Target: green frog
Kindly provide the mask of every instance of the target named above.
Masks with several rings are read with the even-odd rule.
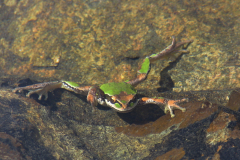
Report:
[[[179,106],[178,103],[189,100],[185,98],[178,100],[172,100],[161,97],[155,98],[144,97],[140,98],[136,98],[137,91],[135,87],[146,79],[150,71],[151,67],[151,63],[157,60],[162,59],[165,57],[178,52],[182,53],[186,53],[190,52],[186,50],[189,44],[193,43],[193,40],[188,40],[180,42],[176,41],[175,37],[173,37],[172,43],[166,48],[160,52],[151,55],[146,57],[141,65],[136,78],[123,82],[114,82],[103,84],[99,86],[81,86],[74,82],[61,80],[61,81],[46,82],[27,86],[23,87],[18,87],[13,90],[13,92],[20,92],[23,90],[27,90],[30,92],[25,96],[29,97],[33,94],[38,94],[38,98],[40,101],[44,95],[46,101],[48,97],[48,92],[54,90],[58,88],[63,88],[74,93],[84,95],[87,97],[87,101],[93,106],[95,106],[98,104],[112,108],[118,112],[126,113],[132,110],[139,105],[152,104],[161,105],[165,105],[164,112],[166,113],[169,111],[172,118],[174,117],[173,109],[175,108],[185,112],[186,109]]]

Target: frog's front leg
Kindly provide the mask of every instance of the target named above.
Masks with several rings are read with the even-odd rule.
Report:
[[[104,106],[106,105],[105,100],[104,101],[105,97],[103,91],[97,86],[92,86],[94,87],[90,87],[87,95],[87,100],[91,105],[92,106],[94,107],[97,106],[98,103]]]
[[[181,107],[178,105],[176,104],[178,103],[186,101],[187,101],[189,100],[185,98],[180,100],[172,100],[166,99],[162,97],[156,98],[152,98],[144,97],[140,99],[139,104],[152,104],[161,105],[165,105],[164,111],[166,114],[169,110],[171,117],[171,118],[175,117],[174,113],[173,112],[173,108],[175,108],[181,110],[183,112],[187,111],[186,110],[186,109]]]
[[[58,88],[63,88],[69,91],[76,92],[74,93],[80,94],[87,95],[91,86],[79,87],[80,86],[76,83],[68,81],[55,81],[51,82],[47,82],[36,84],[31,85],[23,87],[18,87],[14,89],[13,88],[13,92],[20,92],[24,90],[28,90],[29,91],[27,95],[25,96],[29,97],[33,94],[37,94],[39,95],[38,99],[41,100],[43,95],[45,96],[45,100],[47,100],[48,96],[48,92],[54,90]]]

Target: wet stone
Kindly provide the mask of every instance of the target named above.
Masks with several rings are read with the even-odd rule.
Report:
[[[239,111],[240,109],[240,94],[239,90],[236,90],[232,91],[231,95],[230,93],[229,101],[227,105],[227,107],[235,111]]]

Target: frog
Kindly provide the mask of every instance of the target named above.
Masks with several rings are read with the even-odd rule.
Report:
[[[136,86],[143,82],[147,77],[151,69],[151,64],[156,61],[167,57],[173,54],[180,53],[180,54],[189,53],[187,49],[189,45],[194,41],[192,39],[178,42],[174,36],[172,38],[172,43],[162,51],[152,54],[144,58],[136,77],[130,80],[122,82],[112,82],[100,85],[86,86],[81,86],[77,83],[70,81],[66,81],[64,80],[48,82],[39,83],[22,87],[17,87],[11,91],[16,92],[21,92],[25,90],[29,91],[25,97],[29,97],[33,94],[37,94],[40,101],[44,95],[46,101],[48,98],[48,92],[52,91],[56,89],[60,88],[82,95],[86,96],[87,100],[93,108],[99,104],[103,106],[109,107],[120,113],[126,113],[132,111],[136,106],[150,104],[154,104],[160,106],[164,106],[164,110],[165,114],[170,113],[171,118],[175,117],[175,114],[173,113],[173,109],[178,109],[185,113],[186,109],[178,105],[178,103],[186,101],[187,102],[189,98],[185,98],[176,100],[169,99],[162,97],[155,97],[153,98],[149,97],[145,97],[137,98],[137,93]]]

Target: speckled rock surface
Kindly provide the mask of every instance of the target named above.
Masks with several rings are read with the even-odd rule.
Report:
[[[0,156],[6,159],[162,159],[199,159],[239,159],[239,106],[240,68],[239,53],[240,13],[238,1],[226,1],[222,0],[208,1],[193,1],[125,0],[118,1],[100,0],[37,0],[27,1],[5,0],[0,2],[0,82],[1,86],[0,95]],[[93,108],[88,104],[85,97],[58,90],[50,93],[48,101],[38,101],[36,95],[25,99],[25,93],[19,95],[12,93],[9,89],[19,85],[56,80],[69,80],[77,82],[81,85],[96,85],[114,81],[121,82],[135,77],[139,66],[145,56],[160,51],[170,44],[173,34],[179,40],[193,39],[195,41],[187,48],[190,52],[181,56],[172,57],[154,63],[147,80],[137,87],[140,94],[153,97],[160,96],[175,99],[185,97],[191,100],[181,106],[188,108],[185,113],[176,111],[176,116],[173,120],[158,107],[153,105],[141,106],[129,113],[125,114],[116,113],[110,109],[100,106]]]
[[[88,104],[74,104],[72,100],[81,101],[79,97],[72,98],[74,95],[63,93],[61,97],[61,102],[54,103],[59,100],[55,98],[47,101],[37,101],[33,99],[26,98],[6,90],[0,90],[0,105],[1,111],[0,118],[1,122],[0,135],[0,147],[4,148],[0,153],[1,156],[10,157],[16,157],[26,159],[113,159],[160,159],[164,157],[170,159],[177,156],[180,159],[216,158],[219,159],[229,156],[233,159],[240,158],[239,152],[240,148],[239,143],[239,119],[240,115],[239,108],[233,110],[232,104],[239,103],[239,91],[232,92],[226,107],[212,103],[208,101],[192,101],[181,105],[188,110],[184,113],[180,112],[179,110],[175,111],[176,117],[171,119],[169,114],[164,115],[160,109],[156,106],[139,107],[131,113],[123,114],[117,114],[111,110],[92,110]],[[152,119],[157,115],[156,120]]]
[[[239,87],[239,36],[239,4],[235,1],[230,3],[223,1],[196,1],[188,2],[170,1],[117,1],[67,1],[63,0],[57,1],[46,1],[35,0],[31,1],[4,1],[0,2],[1,13],[0,17],[2,21],[0,27],[3,31],[0,35],[1,71],[0,79],[9,78],[28,78],[39,81],[45,81],[62,79],[75,81],[81,84],[100,84],[112,81],[123,81],[135,77],[138,66],[144,57],[152,53],[160,51],[171,43],[171,36],[175,35],[178,39],[193,39],[194,43],[189,47],[190,53],[182,56],[174,68],[168,69],[168,75],[174,83],[173,90],[177,92],[184,91],[191,91],[225,89]],[[157,89],[160,81],[166,79],[166,74],[160,74],[169,64],[168,59],[152,64],[152,70],[148,77],[149,81],[144,82],[138,89]]]

